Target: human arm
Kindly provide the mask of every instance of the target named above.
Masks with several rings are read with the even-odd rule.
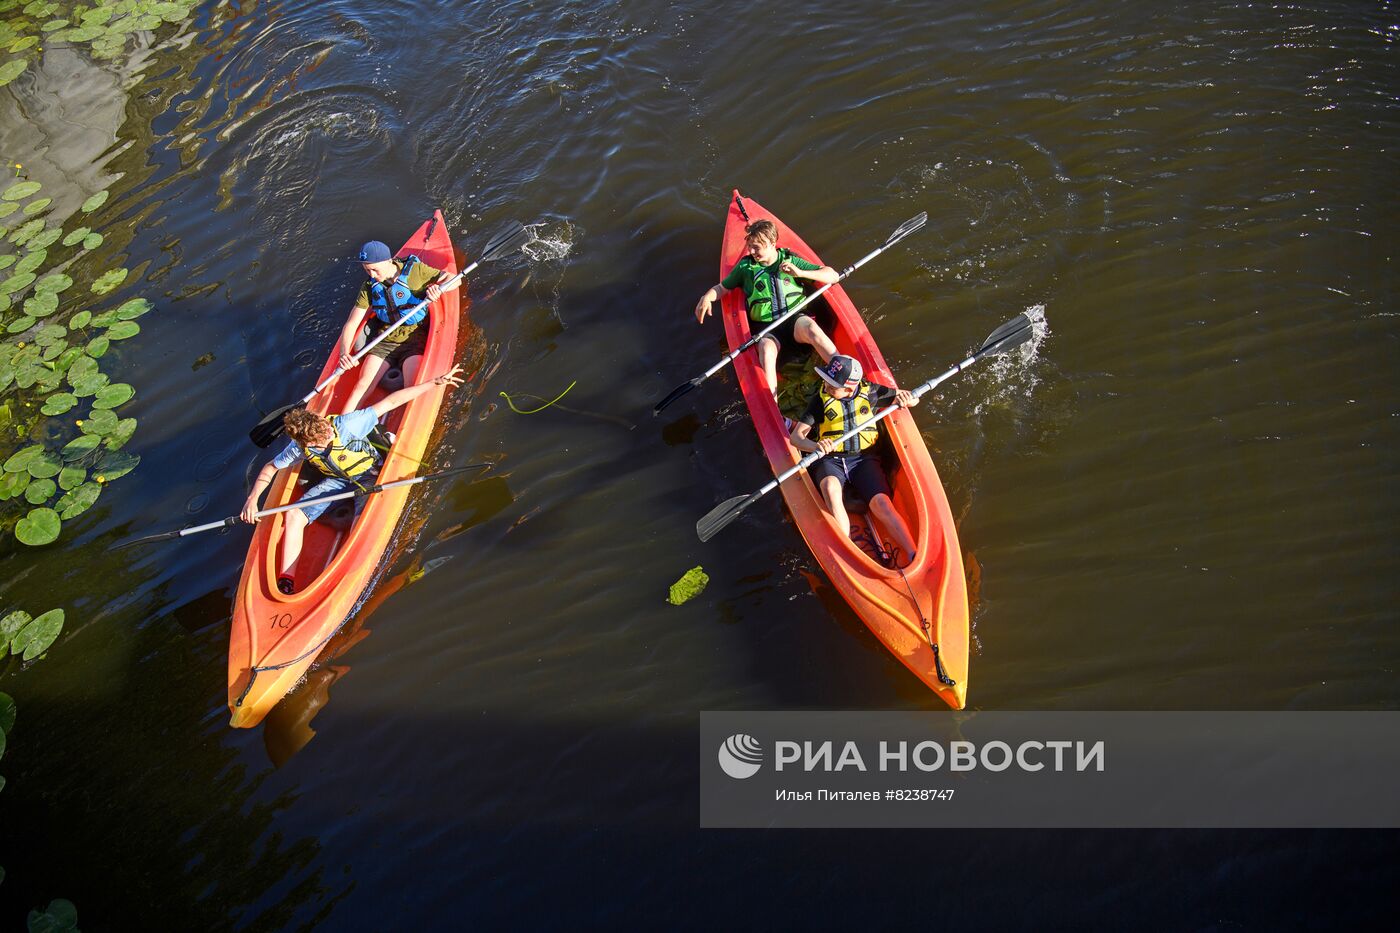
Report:
[[[892,388],[876,383],[871,383],[873,391],[871,401],[875,409],[883,408],[891,402],[902,408],[912,408],[918,404],[919,400],[910,390]]]
[[[339,343],[340,352],[339,367],[348,370],[354,366],[354,345],[369,309],[367,304],[362,306],[357,303],[352,309],[342,330]]]
[[[713,303],[720,300],[730,290],[720,283],[713,286],[702,295],[694,309],[697,322],[702,323],[711,312]]]
[[[274,479],[279,469],[274,462],[269,462],[261,469],[256,478],[240,514],[241,520],[247,523],[254,523],[259,520],[256,514],[262,495]]]
[[[799,279],[805,279],[822,284],[833,284],[839,280],[840,274],[830,266],[819,265],[793,253],[789,258],[780,265],[780,271]]]
[[[463,383],[459,375],[461,367],[454,365],[452,369],[432,380],[404,388],[392,393],[371,406],[377,417],[381,417],[439,386],[455,386]]]

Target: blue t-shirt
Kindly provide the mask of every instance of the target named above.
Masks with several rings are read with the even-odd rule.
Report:
[[[378,416],[371,407],[349,413],[331,417],[330,420],[344,443],[348,445],[351,441],[366,440],[378,422]],[[305,454],[301,446],[295,441],[288,440],[287,444],[274,458],[272,462],[276,468],[283,469],[296,465],[304,460]]]

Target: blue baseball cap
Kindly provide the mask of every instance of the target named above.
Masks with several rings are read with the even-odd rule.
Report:
[[[863,377],[863,370],[860,362],[851,356],[835,354],[828,363],[815,369],[818,375],[829,385],[835,388],[844,388],[853,389],[858,387]]]
[[[375,263],[392,259],[392,252],[386,244],[380,241],[369,241],[363,245],[358,256],[358,261],[364,263]]]

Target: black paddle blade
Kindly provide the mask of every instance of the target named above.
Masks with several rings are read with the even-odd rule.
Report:
[[[689,381],[678,386],[674,389],[653,408],[653,415],[659,415],[661,411],[678,399],[699,385],[702,380],[698,378]]]
[[[283,434],[285,415],[297,405],[288,405],[275,410],[264,417],[249,433],[250,440],[259,448],[265,448]]]
[[[526,227],[518,221],[511,221],[508,226],[489,241],[482,251],[479,262],[489,262],[516,251],[530,241],[531,235]]]
[[[697,522],[696,531],[700,541],[706,542],[734,520],[761,496],[751,494],[734,497],[725,501],[713,509]]]
[[[1002,354],[1029,341],[1034,335],[1034,322],[1023,311],[999,327],[989,335],[979,350],[974,354],[974,358],[980,358],[984,356]]]
[[[894,231],[886,241],[884,247],[890,246],[926,225],[928,217],[927,212],[922,212],[907,221]]]
[[[162,533],[147,536],[129,541],[119,543],[111,546],[108,550],[118,550],[175,538],[180,537],[180,530]]]

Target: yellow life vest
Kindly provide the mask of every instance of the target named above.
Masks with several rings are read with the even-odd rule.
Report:
[[[333,423],[333,437],[329,445],[324,449],[303,448],[306,460],[328,475],[353,480],[375,469],[379,462],[373,452],[373,448],[365,441],[352,441],[351,443],[362,449],[354,449],[344,443]]]
[[[818,439],[839,438],[860,423],[870,420],[875,413],[870,400],[871,384],[863,380],[856,392],[846,399],[835,399],[828,392],[828,387],[824,383],[819,390],[823,413],[823,420],[819,427]],[[875,444],[879,437],[879,426],[877,422],[862,429],[854,436],[845,441],[839,453],[846,454],[855,454],[866,450]]]

